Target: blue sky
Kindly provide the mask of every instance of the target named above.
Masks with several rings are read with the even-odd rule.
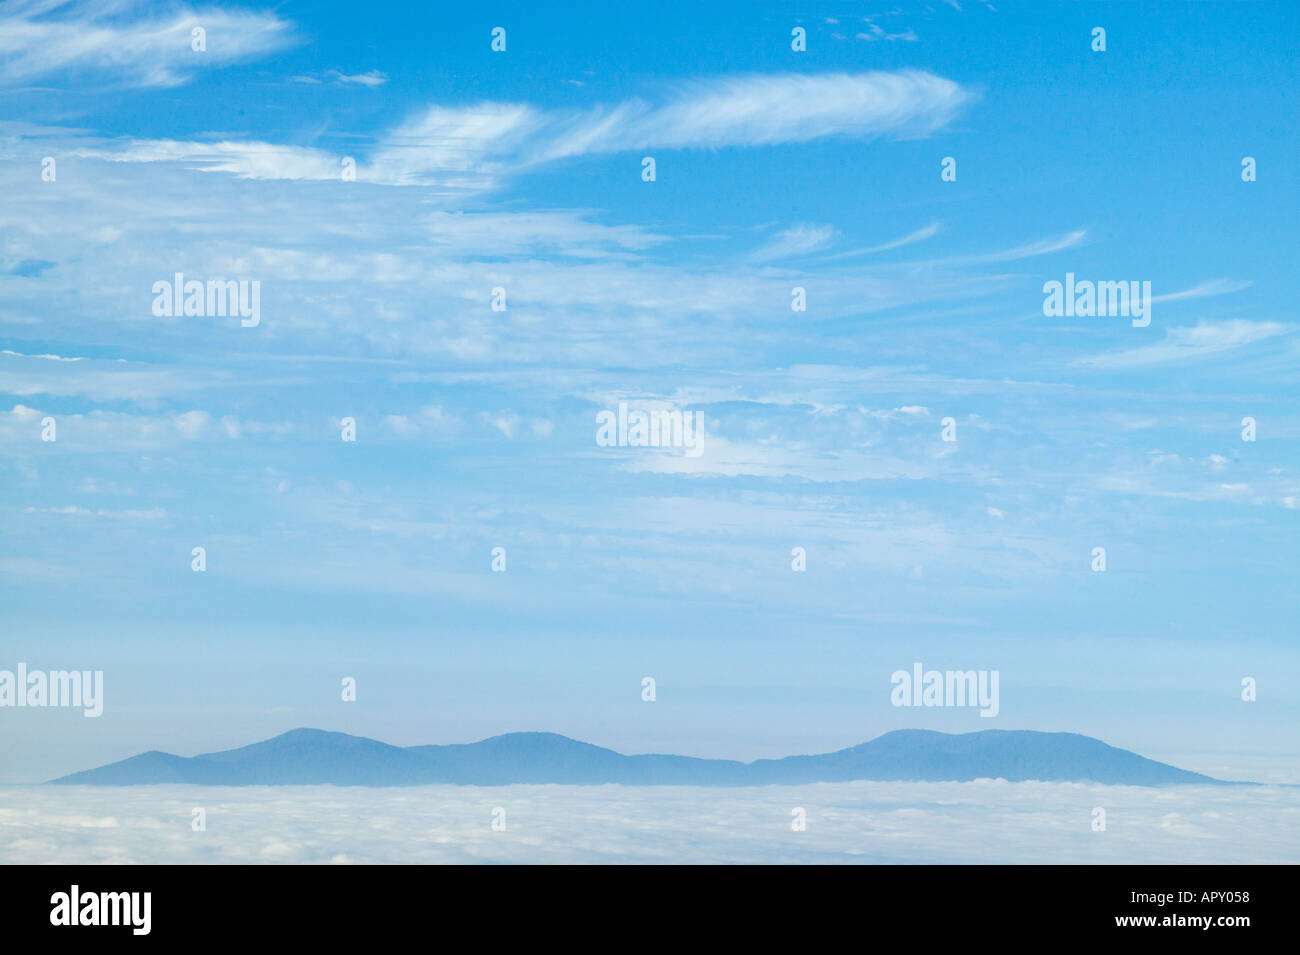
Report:
[[[1300,518],[1300,339],[1296,335],[1296,10],[1293,5],[960,3],[487,6],[224,5],[0,3],[0,667],[103,669],[106,713],[0,709],[0,781],[33,781],[155,748],[188,754],[233,746],[307,724],[414,745],[544,728],[618,749],[746,758],[835,749],[898,727],[1068,729],[1210,774],[1300,780],[1297,547]],[[1001,713],[891,707],[889,675],[912,666],[1001,671]],[[596,414],[619,404],[703,412],[704,454],[596,445]],[[153,315],[151,286],[175,275],[259,281],[262,321]],[[1042,286],[1071,272],[1081,279],[1150,281],[1153,319],[1044,317]],[[358,679],[358,702],[339,701],[343,676]],[[190,571],[192,547],[206,547],[208,571]],[[791,548],[807,549],[808,571],[791,572]],[[340,441],[341,418],[356,419],[357,442]],[[642,677],[657,679],[658,700],[641,702]],[[1259,681],[1257,702],[1239,699],[1245,676]],[[1107,572],[1090,571],[1095,546],[1107,548]],[[957,159],[957,181],[940,180],[942,158]],[[794,286],[807,289],[807,311],[790,310]],[[494,26],[506,28],[506,52],[490,50]],[[489,567],[496,546],[509,554],[505,574]]]

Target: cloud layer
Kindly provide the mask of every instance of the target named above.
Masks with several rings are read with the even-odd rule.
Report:
[[[15,787],[0,791],[0,857],[11,863],[264,864],[596,863],[1177,864],[1294,864],[1300,861],[1300,790],[1276,787],[1186,787],[1155,789],[1077,784],[1013,783],[986,780],[969,783],[852,783],[742,789],[598,786],[422,787],[388,790],[325,787],[221,788],[166,786],[123,789]],[[206,810],[206,832],[190,829],[195,806]],[[807,830],[791,830],[794,808],[806,810]],[[1092,831],[1093,810],[1106,810],[1106,832]],[[492,812],[505,809],[506,831],[491,829]]]

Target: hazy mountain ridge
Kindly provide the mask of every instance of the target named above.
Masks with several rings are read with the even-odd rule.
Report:
[[[516,783],[741,786],[853,781],[966,781],[983,778],[1139,785],[1219,784],[1223,781],[1155,761],[1078,734],[991,730],[955,735],[926,730],[897,730],[860,745],[824,754],[758,760],[751,763],[660,754],[628,755],[552,733],[510,733],[473,743],[398,747],[368,738],[313,729],[297,729],[245,747],[187,758],[154,751],[50,781],[57,784],[112,785],[187,783],[210,785],[337,785],[390,786],[435,784],[504,785]]]

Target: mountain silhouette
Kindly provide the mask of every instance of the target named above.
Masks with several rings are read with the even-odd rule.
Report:
[[[994,730],[957,734],[923,730],[897,730],[853,747],[824,754],[742,762],[668,755],[628,755],[549,732],[510,733],[467,744],[398,747],[362,737],[304,727],[237,749],[189,757],[154,751],[50,781],[55,784],[120,785],[183,783],[214,785],[294,785],[395,786],[445,783],[488,786],[514,783],[739,786],[851,781],[964,781],[995,777],[1011,781],[1078,781],[1148,786],[1225,783],[1210,777],[1170,766],[1077,734]]]

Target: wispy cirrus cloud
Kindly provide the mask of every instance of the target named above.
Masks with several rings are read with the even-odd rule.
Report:
[[[1177,292],[1154,296],[1151,302],[1160,302],[1175,301],[1229,294],[1250,287],[1253,283],[1249,281],[1234,281],[1220,278],[1204,281],[1190,288]]]
[[[52,2],[48,0],[6,0],[0,3],[0,84],[11,86],[68,74],[105,76],[127,86],[162,87],[181,85],[200,69],[233,63],[278,50],[294,42],[292,24],[270,13],[216,7],[194,10],[177,4],[164,10],[140,3]],[[196,27],[205,32],[205,50],[191,48]]]
[[[1078,246],[1086,239],[1087,229],[1078,229],[1073,231],[1035,241],[998,251],[943,259],[939,264],[950,265],[975,265],[1014,261],[1049,254]]]
[[[896,239],[869,247],[844,251],[831,256],[825,257],[827,261],[877,253],[907,246],[931,238],[941,230],[941,225],[936,222],[923,227]]]
[[[910,70],[897,72],[845,73],[815,75],[789,74],[723,77],[686,86],[675,98],[652,108],[629,102],[625,121],[605,127],[593,143],[592,151],[648,147],[704,147],[747,146],[806,141],[832,136],[923,135],[942,127],[975,98],[972,92],[954,82],[927,72]]]
[[[1194,326],[1172,328],[1167,331],[1164,339],[1156,344],[1079,359],[1075,365],[1101,369],[1131,368],[1198,359],[1224,352],[1282,335],[1292,330],[1291,326],[1276,322],[1256,322],[1239,319],[1220,323],[1200,323]]]
[[[41,354],[27,355],[10,350],[0,350],[0,355],[11,357],[39,359],[49,360],[63,362],[75,362],[83,360],[81,357],[65,357],[52,354]]]
[[[378,70],[371,70],[365,73],[353,74],[344,73],[338,70],[330,70],[320,75],[295,75],[289,78],[291,82],[312,85],[318,85],[327,81],[342,85],[355,85],[376,88],[385,84],[388,80],[387,75]]]
[[[944,126],[975,98],[975,93],[948,79],[921,70],[856,74],[726,76],[684,85],[656,104],[639,98],[580,110],[541,109],[525,103],[484,102],[466,106],[431,105],[380,137],[369,157],[357,159],[356,179],[384,184],[434,186],[457,192],[483,191],[530,167],[579,156],[655,148],[673,149],[765,146],[834,137],[866,138],[885,135],[901,138],[924,136]],[[186,162],[204,170],[265,179],[339,179],[341,156],[314,148],[249,141],[195,142],[154,140],[88,148],[83,155],[134,162]]]
[[[346,74],[336,70],[332,70],[328,73],[336,82],[346,85],[358,85],[373,88],[386,84],[388,77],[384,73],[378,70],[372,70],[358,74]]]
[[[720,148],[795,143],[830,137],[921,136],[941,128],[974,99],[974,93],[952,81],[920,70],[886,73],[802,75],[796,74],[725,76],[683,85],[659,104],[637,99],[575,111],[543,111],[521,104],[488,103],[466,109],[433,108],[404,125],[371,163],[372,173],[388,165],[401,169],[408,180],[447,169],[462,170],[472,158],[518,168],[575,156],[654,148]]]
[[[250,141],[222,141],[207,143],[189,141],[144,139],[115,144],[70,147],[66,152],[75,157],[127,163],[177,163],[204,172],[223,172],[247,179],[304,180],[340,179],[342,156],[318,149]]]
[[[828,225],[799,224],[776,234],[768,243],[751,253],[750,258],[757,262],[765,262],[803,255],[823,249],[830,245],[834,237],[835,229]]]
[[[598,258],[642,251],[668,240],[668,236],[654,233],[635,225],[606,226],[594,221],[581,211],[549,210],[545,212],[487,212],[470,214],[442,211],[431,214],[426,221],[428,242],[434,247],[452,250],[463,256],[481,255],[499,257],[543,250],[550,254],[583,258]]]

